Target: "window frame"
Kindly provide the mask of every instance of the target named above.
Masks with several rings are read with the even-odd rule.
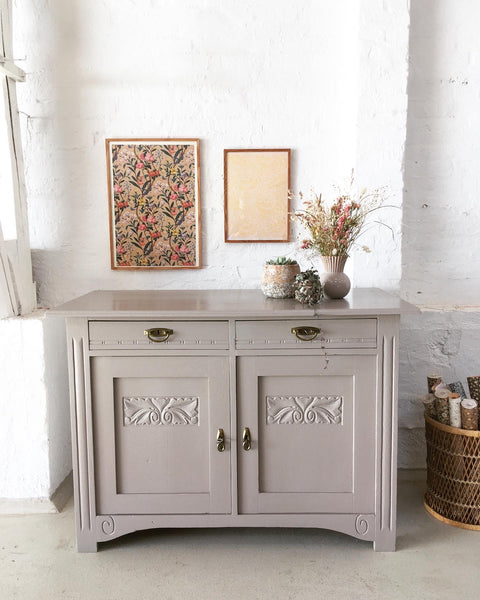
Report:
[[[13,56],[11,6],[10,0],[0,0],[0,74],[3,80],[1,93],[4,93],[5,108],[13,184],[13,197],[16,225],[16,239],[5,241],[0,222],[0,318],[31,313],[36,307],[36,289],[32,279],[32,266],[28,222],[25,181],[20,121],[16,91],[16,83],[25,81],[25,72],[14,63]]]

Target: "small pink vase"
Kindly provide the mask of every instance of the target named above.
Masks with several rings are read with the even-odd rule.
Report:
[[[323,256],[321,257],[325,272],[320,275],[320,279],[322,284],[325,295],[332,299],[340,299],[345,297],[350,290],[351,285],[349,277],[343,272],[346,261],[349,256]]]

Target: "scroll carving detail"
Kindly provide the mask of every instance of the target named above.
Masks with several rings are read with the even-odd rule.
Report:
[[[267,410],[267,424],[341,424],[343,413],[343,396],[335,395],[326,395],[320,396],[313,395],[309,396],[266,396]]]
[[[365,535],[368,533],[369,529],[369,523],[366,515],[357,515],[355,522],[355,528],[356,532],[360,535]]]
[[[102,530],[105,535],[113,535],[115,531],[115,522],[112,516],[107,516],[105,517],[104,517],[101,524]]]
[[[123,414],[125,426],[136,425],[198,425],[198,397],[180,397],[163,396],[159,397],[123,397]]]

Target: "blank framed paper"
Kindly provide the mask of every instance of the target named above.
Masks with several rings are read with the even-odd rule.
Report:
[[[289,198],[290,180],[290,149],[225,149],[224,154],[224,188],[225,242],[290,242],[289,214],[290,210]]]

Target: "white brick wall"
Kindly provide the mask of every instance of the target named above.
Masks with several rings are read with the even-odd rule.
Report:
[[[480,305],[480,212],[479,208],[480,176],[479,164],[480,150],[480,46],[478,42],[478,23],[480,16],[480,5],[474,0],[426,0],[412,2],[411,13],[409,100],[405,164],[405,194],[404,201],[402,293],[408,300],[422,305],[443,307]]]
[[[294,246],[274,244],[223,244],[223,148],[290,147],[293,151],[292,186],[308,190],[312,186],[329,186],[355,165],[357,105],[358,6],[356,0],[313,2],[199,0],[124,3],[89,0],[73,3],[27,0],[17,6],[28,26],[22,33],[17,54],[27,57],[25,69],[31,74],[20,95],[21,110],[32,117],[25,122],[28,185],[35,277],[38,283],[40,304],[53,305],[94,288],[176,288],[259,287],[262,264],[267,257],[294,252]],[[121,137],[197,137],[201,138],[203,262],[202,271],[111,272],[110,266],[104,138]]]
[[[416,398],[424,392],[426,371],[443,369],[447,378],[464,379],[467,374],[480,371],[477,337],[479,312],[461,308],[479,306],[480,251],[478,197],[480,147],[479,76],[480,48],[476,29],[480,8],[476,0],[326,0],[322,2],[198,0],[125,3],[91,0],[75,3],[16,0],[16,54],[29,78],[18,90],[24,130],[31,233],[40,303],[48,307],[95,288],[186,288],[257,287],[264,258],[282,253],[296,255],[294,244],[223,244],[223,149],[231,147],[292,147],[293,188],[326,187],[346,176],[354,165],[360,183],[390,185],[394,206],[382,215],[395,232],[394,240],[388,229],[376,230],[365,239],[373,254],[356,253],[347,265],[355,285],[374,285],[392,290],[431,309],[402,323],[400,398],[400,466],[422,466],[424,458],[421,410]],[[198,271],[127,273],[110,271],[104,138],[124,136],[185,136],[201,138],[202,180],[203,269]],[[5,364],[4,372],[12,374],[12,365]]]
[[[442,373],[447,382],[462,380],[466,387],[466,376],[480,373],[480,213],[479,208],[480,112],[478,108],[480,92],[480,46],[478,42],[478,21],[480,17],[480,5],[474,0],[418,0],[411,3],[410,58],[407,135],[405,158],[405,189],[403,209],[402,281],[401,290],[403,298],[427,308],[420,316],[403,319],[401,345],[400,415],[400,465],[418,467],[425,465],[423,422],[418,397],[426,391],[425,377],[431,371]]]

